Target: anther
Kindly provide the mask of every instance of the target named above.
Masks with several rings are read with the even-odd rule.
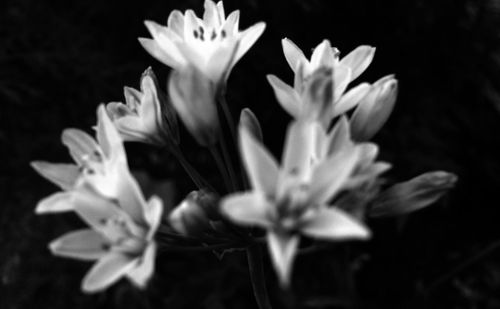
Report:
[[[211,36],[211,38],[212,42],[217,36],[217,35],[214,29]]]
[[[226,37],[226,33],[225,30],[222,30],[221,33],[221,37],[224,38]]]
[[[198,33],[195,29],[193,32],[194,37],[197,39],[198,37]]]

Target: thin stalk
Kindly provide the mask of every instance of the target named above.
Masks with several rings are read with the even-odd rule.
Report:
[[[237,191],[236,173],[235,172],[231,159],[229,155],[227,146],[224,134],[221,133],[220,143],[221,147],[221,150],[223,158],[226,163],[227,170],[230,178],[233,191]]]
[[[184,169],[191,179],[199,189],[207,188],[212,191],[216,192],[212,186],[200,175],[197,171],[186,159],[181,152],[177,150],[173,150],[172,153],[176,158]]]
[[[249,269],[249,273],[255,298],[259,309],[272,309],[266,287],[265,279],[262,260],[262,254],[261,249],[259,245],[253,245],[246,248]]]
[[[219,152],[216,147],[212,146],[209,149],[214,159],[218,169],[222,177],[227,191],[229,192],[233,191],[231,189],[231,183],[226,167],[222,158]]]

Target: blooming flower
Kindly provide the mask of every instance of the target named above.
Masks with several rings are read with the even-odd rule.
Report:
[[[119,194],[127,197],[116,200],[105,197],[89,186],[82,186],[74,191],[72,201],[75,211],[86,223],[90,225],[91,229],[83,229],[71,232],[53,241],[49,246],[54,255],[83,260],[98,260],[82,281],[82,289],[86,292],[96,292],[106,288],[125,276],[139,287],[144,287],[153,272],[156,247],[153,237],[159,225],[162,211],[162,201],[154,196],[146,203],[135,181],[125,169],[121,174],[126,177]]]
[[[366,239],[370,234],[365,226],[337,207],[330,207],[329,202],[343,189],[358,161],[359,155],[359,148],[355,146],[343,148],[327,157],[311,165],[311,160],[315,145],[315,123],[307,122],[294,122],[288,130],[281,167],[270,154],[244,127],[240,129],[241,154],[252,186],[252,191],[229,195],[222,201],[221,209],[231,220],[244,225],[257,225],[267,230],[267,240],[273,263],[282,284],[288,284],[291,266],[299,243],[298,233],[317,238],[333,240],[354,239]]]
[[[202,19],[198,18],[192,10],[188,10],[183,14],[177,10],[172,11],[168,18],[167,27],[162,26],[152,21],[146,21],[145,23],[153,39],[139,38],[140,43],[151,55],[168,66],[176,70],[180,70],[187,65],[193,65],[217,86],[226,81],[232,68],[240,58],[244,55],[260,36],[265,28],[265,24],[260,22],[243,31],[238,31],[239,21],[239,11],[234,11],[226,18],[222,1],[216,4],[210,0],[206,0],[204,4],[204,13]]]
[[[161,93],[158,89],[156,76],[150,67],[143,74],[141,78],[141,91],[127,87],[124,88],[124,93],[126,104],[119,102],[114,102],[108,103],[106,107],[109,114],[120,134],[125,141],[136,141],[162,145],[166,143],[171,143],[178,144],[179,135],[177,125],[177,120],[172,107],[169,103],[165,94]]]
[[[311,83],[307,82],[318,70],[327,68],[331,73],[329,83],[332,89],[330,107],[326,114],[321,114],[322,117],[328,120],[345,112],[356,105],[368,92],[370,88],[368,83],[362,83],[355,87],[344,93],[349,83],[358,77],[370,64],[374,56],[375,48],[368,46],[360,46],[341,59],[339,57],[339,52],[336,48],[332,48],[329,41],[325,40],[314,49],[310,62],[305,56],[303,52],[290,40],[285,38],[282,41],[283,50],[287,61],[295,74],[294,87],[289,86],[274,75],[268,75],[268,80],[272,87],[279,102],[286,111],[292,116],[297,119],[302,118],[304,114],[310,114],[308,110],[312,108],[304,98],[311,89]]]
[[[68,148],[72,157],[76,164],[57,163],[57,164],[41,161],[35,161],[30,164],[40,174],[60,187],[63,191],[54,194],[40,201],[36,209],[36,213],[58,212],[72,210],[73,206],[72,200],[73,190],[83,182],[88,182],[106,196],[115,197],[121,183],[118,169],[128,165],[122,141],[113,124],[106,113],[105,109],[102,105],[98,107],[97,141],[81,129],[68,129],[64,130],[61,137],[62,141]]]

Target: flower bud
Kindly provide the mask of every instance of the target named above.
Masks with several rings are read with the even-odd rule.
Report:
[[[258,120],[251,110],[247,108],[246,108],[242,110],[240,117],[240,124],[238,125],[245,127],[248,131],[252,133],[253,137],[257,140],[262,142],[263,140],[263,136],[261,128]]]
[[[351,133],[354,140],[359,142],[368,140],[374,136],[380,129],[384,125],[393,109],[397,94],[398,84],[397,80],[391,75],[389,75],[380,79],[371,86],[371,88],[363,99],[359,103],[350,120],[351,128]]]
[[[198,235],[211,226],[209,220],[219,220],[220,216],[218,208],[219,199],[217,195],[211,192],[204,190],[199,190],[197,191],[193,191],[187,195],[185,199],[169,214],[169,222],[173,229],[182,234],[187,235]]]
[[[217,140],[219,136],[220,125],[215,100],[216,90],[214,85],[203,73],[193,66],[188,66],[180,71],[174,71],[170,74],[168,89],[174,107],[186,127],[199,144],[207,147],[213,145]]]
[[[394,216],[412,212],[425,207],[435,202],[450,189],[453,188],[457,180],[457,176],[455,174],[442,171],[435,171],[422,174],[410,180],[396,184],[381,193],[373,202],[370,214],[373,217]]]
[[[119,102],[112,102],[107,104],[106,108],[109,115],[123,139],[127,141],[135,141],[161,145],[168,143],[179,144],[179,136],[176,119],[171,106],[167,99],[166,95],[159,90],[157,80],[155,75],[151,68],[147,68],[142,75],[141,80],[141,91],[128,87],[124,87],[124,95],[126,104]]]

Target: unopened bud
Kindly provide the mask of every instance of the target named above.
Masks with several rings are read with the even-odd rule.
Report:
[[[442,171],[436,171],[423,174],[405,182],[396,184],[384,191],[374,200],[370,212],[370,216],[375,217],[390,216],[394,216],[412,212],[425,207],[433,203],[454,186],[457,180],[457,176],[455,174]]]
[[[397,80],[391,75],[389,75],[380,79],[372,85],[370,90],[366,95],[359,103],[350,120],[351,126],[351,133],[354,140],[359,142],[368,140],[374,136],[386,122],[393,109],[397,94],[398,84]]]
[[[197,200],[193,196],[193,191],[170,213],[168,220],[172,228],[179,233],[185,235],[198,235],[204,231],[209,227],[209,222],[207,214],[203,208]]]

